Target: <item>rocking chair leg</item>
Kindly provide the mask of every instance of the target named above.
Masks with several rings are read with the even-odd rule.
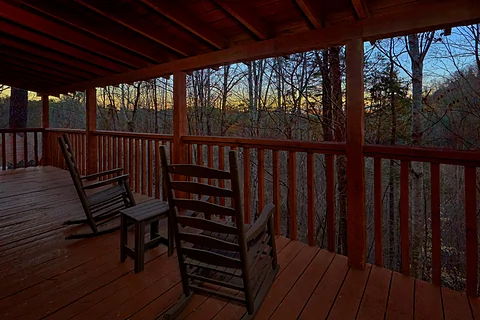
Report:
[[[83,233],[71,235],[65,237],[66,240],[79,239],[90,238],[99,236],[114,232],[120,229],[120,226],[104,230],[94,233]]]
[[[77,220],[68,220],[63,222],[63,225],[67,225],[82,224],[88,223],[88,220],[86,219],[79,219]]]
[[[181,299],[173,306],[162,315],[157,318],[157,319],[170,320],[175,319],[185,308],[192,297],[194,295],[191,293],[188,295],[183,295]]]

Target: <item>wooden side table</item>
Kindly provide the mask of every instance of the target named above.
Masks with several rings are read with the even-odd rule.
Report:
[[[121,218],[121,225],[120,248],[121,262],[125,261],[127,256],[133,258],[135,263],[135,274],[144,270],[144,256],[145,252],[161,244],[168,245],[168,254],[170,257],[173,253],[173,231],[168,222],[168,238],[161,236],[158,229],[159,224],[159,220],[166,218],[168,219],[169,209],[167,202],[156,200],[149,200],[135,206],[120,210]],[[133,249],[128,246],[127,235],[127,226],[132,223],[134,224],[135,232],[135,247]],[[150,224],[150,240],[145,243],[145,226]]]

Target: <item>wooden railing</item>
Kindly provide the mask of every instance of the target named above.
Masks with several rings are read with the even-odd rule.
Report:
[[[66,166],[64,158],[59,146],[58,138],[63,134],[67,134],[75,154],[74,154],[76,163],[79,170],[82,175],[86,175],[86,134],[84,130],[78,129],[55,129],[51,128],[46,130],[47,138],[47,148],[49,151],[48,160],[48,164],[59,168],[66,169]]]
[[[44,129],[40,128],[27,128],[25,129],[0,129],[0,134],[1,138],[0,142],[1,154],[0,170],[6,170],[15,169],[21,167],[37,166],[40,164],[40,160],[42,156],[42,136]]]
[[[243,204],[246,223],[251,223],[267,201],[272,201],[276,207],[275,228],[276,234],[284,234],[291,238],[306,241],[311,245],[325,246],[331,251],[337,251],[336,234],[336,204],[338,200],[337,187],[338,180],[335,163],[336,158],[346,156],[345,143],[321,143],[298,141],[220,137],[183,136],[181,140],[186,146],[187,162],[223,169],[228,168],[228,150],[236,150],[241,166],[240,171],[244,194]],[[367,178],[366,184],[373,185],[375,263],[383,267],[382,203],[383,199],[382,176],[382,160],[392,159],[400,163],[400,234],[401,272],[410,275],[410,197],[409,183],[411,162],[430,163],[430,188],[432,267],[432,283],[441,284],[442,261],[441,256],[440,204],[441,166],[445,164],[463,166],[465,171],[464,185],[465,189],[466,255],[467,293],[476,295],[478,265],[477,214],[477,190],[476,171],[480,164],[480,152],[475,152],[420,148],[365,145],[363,155],[373,163],[373,179]],[[102,171],[122,166],[131,177],[131,186],[134,191],[152,197],[163,198],[162,182],[158,149],[160,145],[166,145],[169,153],[173,154],[173,136],[167,135],[101,131],[94,131],[93,135],[97,137],[98,169]],[[81,171],[85,172],[86,160],[85,132],[74,130],[48,130],[52,165],[63,167],[63,159],[59,158],[56,137],[64,131],[70,136]],[[298,208],[298,202],[306,203],[306,208]],[[220,187],[228,187],[218,181]],[[346,198],[358,196],[346,194]],[[324,220],[320,223],[319,216]]]
[[[161,182],[161,174],[159,148],[160,145],[166,145],[171,152],[173,145],[173,137],[169,135],[151,134],[105,131],[94,131],[94,135],[97,136],[98,154],[98,167],[100,171],[103,171],[119,167],[124,167],[125,173],[130,174],[130,181],[131,187],[136,193],[140,193],[150,197],[161,198],[163,192]]]
[[[285,233],[292,239],[297,239],[298,224],[297,203],[298,190],[306,190],[307,206],[306,210],[307,234],[306,239],[310,245],[317,245],[315,206],[318,196],[315,191],[315,185],[319,179],[314,172],[315,155],[324,155],[324,159],[320,160],[324,166],[325,170],[321,188],[325,190],[325,198],[320,200],[326,203],[326,215],[328,220],[326,234],[328,238],[327,246],[330,250],[335,251],[335,209],[334,156],[345,154],[345,145],[341,143],[321,143],[265,139],[249,139],[214,137],[185,136],[181,139],[188,147],[188,162],[222,169],[226,168],[225,155],[227,150],[236,150],[243,163],[243,180],[243,186],[245,223],[250,223],[252,219],[261,212],[265,203],[265,173],[268,173],[272,191],[271,200],[274,204],[276,209],[275,220],[275,232],[280,235],[282,201],[289,203],[284,211],[288,213],[288,224]],[[285,200],[281,201],[281,175],[289,179],[283,182],[287,190]],[[258,184],[256,188],[252,188],[252,173]],[[302,171],[306,179],[297,179],[297,175]],[[257,207],[253,206],[252,199],[257,199]],[[300,155],[302,161],[301,165],[298,161]],[[306,185],[298,185],[299,181]],[[302,162],[306,161],[306,165]]]
[[[468,294],[477,296],[478,254],[477,207],[477,169],[480,165],[480,152],[447,150],[428,148],[397,147],[372,145],[365,145],[364,150],[365,157],[372,157],[374,161],[374,205],[375,261],[377,265],[383,266],[382,223],[382,159],[400,160],[400,236],[401,258],[401,270],[403,274],[410,275],[410,238],[411,230],[409,230],[410,208],[410,167],[412,162],[430,163],[430,207],[431,219],[432,283],[441,285],[442,272],[441,253],[441,222],[440,218],[441,182],[441,165],[455,165],[464,167],[464,202],[466,233],[466,289]]]

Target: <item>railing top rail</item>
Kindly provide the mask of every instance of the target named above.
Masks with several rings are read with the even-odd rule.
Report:
[[[87,132],[83,129],[78,129],[60,128],[46,128],[45,131],[48,132],[66,133],[84,134]]]
[[[173,135],[160,134],[152,133],[139,133],[133,132],[117,131],[95,130],[96,131],[92,131],[94,135],[101,136],[113,136],[117,137],[136,138],[140,138],[153,140],[172,141],[173,141]]]
[[[32,132],[42,132],[45,130],[42,128],[20,128],[12,129],[7,128],[3,129],[0,129],[0,133],[15,133]]]
[[[272,139],[256,139],[231,137],[197,136],[183,136],[182,139],[185,143],[194,144],[216,145],[223,146],[244,147],[251,148],[292,151],[305,152],[331,154],[345,154],[345,143],[331,142],[317,142],[301,141]]]
[[[446,164],[470,166],[480,167],[480,151],[467,151],[436,148],[411,147],[407,146],[393,146],[371,145],[364,145],[364,153],[366,157],[413,161]]]

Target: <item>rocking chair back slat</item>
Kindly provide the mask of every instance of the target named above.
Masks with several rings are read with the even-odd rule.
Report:
[[[180,303],[186,303],[193,292],[209,293],[239,301],[245,304],[250,315],[254,315],[272,283],[278,268],[274,243],[273,216],[274,206],[270,204],[266,206],[259,218],[253,225],[244,225],[241,194],[239,185],[236,152],[229,151],[230,172],[191,164],[168,164],[164,147],[162,145],[160,152],[164,181],[170,209],[170,220],[174,231],[183,289],[185,296]],[[201,286],[202,281],[246,292],[245,296],[240,298],[234,294],[226,294],[221,291],[213,291]],[[176,306],[166,314],[172,318],[181,310],[181,306]],[[191,194],[198,195],[198,199],[190,199]],[[185,211],[194,212],[194,216],[187,215]],[[223,188],[226,184],[231,189]],[[267,287],[263,291],[258,288]]]
[[[74,153],[67,135],[65,134],[58,138],[59,144],[65,160],[68,169],[84,211],[86,219],[66,221],[65,224],[79,224],[88,223],[91,229],[92,233],[79,234],[67,236],[67,239],[73,239],[89,237],[103,234],[114,231],[119,229],[119,225],[109,228],[103,228],[103,230],[99,230],[99,226],[109,223],[119,216],[119,210],[123,208],[135,205],[135,201],[128,185],[128,175],[120,175],[110,179],[84,186],[83,181],[89,178],[96,178],[103,177],[117,173],[118,174],[123,170],[120,168],[98,173],[84,177],[81,176],[75,161]],[[110,185],[109,188],[93,193],[86,193],[85,189],[94,189]]]

